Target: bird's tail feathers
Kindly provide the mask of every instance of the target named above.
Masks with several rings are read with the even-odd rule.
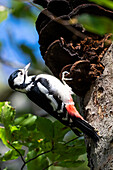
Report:
[[[97,133],[94,128],[95,127],[93,127],[86,121],[79,118],[75,118],[74,122],[76,127],[80,129],[83,133],[92,138],[95,142],[99,141],[99,137]],[[74,131],[74,127],[72,127],[73,132]]]
[[[73,124],[71,128],[77,135],[76,131],[77,132],[76,126],[78,128],[84,133],[90,137],[96,142],[99,140],[99,137],[97,133],[94,128],[94,127],[91,126],[88,122],[83,119],[83,118],[76,109],[74,105],[75,104],[69,103],[71,104],[66,104],[66,108],[68,112],[68,113],[73,121]]]

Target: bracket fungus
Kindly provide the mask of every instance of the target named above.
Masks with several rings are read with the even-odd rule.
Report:
[[[106,8],[100,6],[93,3],[90,3],[86,0],[35,0],[34,2],[44,7],[44,9],[39,15],[36,22],[36,28],[39,34],[39,41],[41,53],[44,59],[47,66],[48,66],[55,76],[61,79],[63,71],[68,71],[70,74],[66,74],[66,78],[73,78],[65,81],[71,86],[73,90],[76,94],[81,96],[85,94],[89,88],[92,83],[98,77],[103,73],[104,67],[101,62],[101,60],[111,43],[110,36],[111,38],[112,34],[99,35],[86,30],[83,25],[77,22],[76,23],[76,18],[82,14],[89,14],[99,16],[107,17],[113,20],[113,11],[111,11]],[[75,19],[74,23],[72,22],[73,18]]]

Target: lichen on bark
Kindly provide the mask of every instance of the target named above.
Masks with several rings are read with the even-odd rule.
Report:
[[[97,129],[100,136],[100,139],[97,145],[87,138],[86,139],[87,152],[88,156],[89,167],[93,170],[112,170],[113,168],[113,44],[112,44],[106,53],[101,61],[105,68],[103,73],[95,82],[90,88],[90,89],[86,94],[84,98],[84,109],[86,114],[86,118],[89,123]]]

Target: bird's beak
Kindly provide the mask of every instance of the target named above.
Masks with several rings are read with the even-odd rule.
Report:
[[[29,67],[30,67],[30,63],[28,64],[24,67],[24,70],[25,72],[28,71]]]

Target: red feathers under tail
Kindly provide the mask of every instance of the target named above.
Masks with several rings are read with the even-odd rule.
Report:
[[[90,137],[96,142],[99,140],[99,137],[97,133],[94,129],[88,122],[83,119],[83,118],[76,109],[74,105],[73,104],[69,104],[65,106],[67,107],[66,108],[70,116],[73,121],[73,125],[76,125],[71,127],[71,128],[74,132],[75,131],[75,127],[79,128],[81,131]]]
[[[66,108],[70,116],[74,116],[83,120],[83,118],[76,109],[74,105],[72,104],[68,104],[67,103]]]

